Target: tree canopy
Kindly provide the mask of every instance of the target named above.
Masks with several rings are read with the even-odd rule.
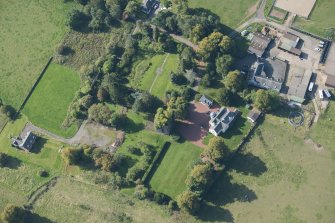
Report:
[[[253,96],[253,101],[255,106],[259,109],[267,112],[272,111],[280,106],[280,96],[278,92],[271,90],[267,90],[259,89]]]
[[[214,161],[219,163],[227,156],[229,152],[228,148],[225,143],[223,138],[219,137],[214,137],[210,139],[210,140],[207,147],[204,150],[202,154],[203,155]]]
[[[178,196],[177,201],[179,207],[183,210],[191,214],[195,214],[199,211],[200,207],[200,201],[197,195],[194,193],[188,190],[186,191],[185,191],[181,194]]]

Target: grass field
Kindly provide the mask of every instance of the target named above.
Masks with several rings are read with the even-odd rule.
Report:
[[[70,9],[74,7],[76,3],[70,2],[65,4],[63,0],[41,0],[15,1],[1,1],[0,14],[1,14],[0,21],[1,32],[0,39],[0,97],[4,100],[6,104],[10,104],[16,108],[20,106],[38,76],[54,51],[54,46],[62,39],[66,29],[66,16]]]
[[[182,143],[172,143],[159,166],[153,176],[150,182],[151,187],[156,191],[166,194],[174,199],[186,189],[185,181],[191,170],[192,163],[200,158],[201,149],[190,143],[186,142]]]
[[[2,194],[0,201],[0,209],[9,201],[16,203],[25,199],[25,196],[29,194],[40,185],[48,181],[52,177],[61,173],[63,167],[61,158],[58,151],[62,144],[55,141],[43,138],[39,138],[36,143],[36,145],[31,153],[27,153],[23,151],[11,148],[9,136],[18,136],[23,128],[28,119],[24,116],[23,116],[13,123],[9,122],[0,135],[0,152],[5,153],[11,156],[8,166],[0,169],[0,194]],[[38,176],[38,171],[45,170],[49,172],[49,177],[42,178]]]
[[[267,115],[266,119],[242,153],[236,156],[231,162],[228,172],[224,173],[215,184],[206,199],[207,203],[202,210],[201,218],[212,221],[257,222],[274,222],[278,223],[297,222],[317,222],[322,223],[332,222],[335,216],[335,161],[328,149],[319,150],[304,141],[308,134],[304,126],[295,131],[287,122],[285,117]]]
[[[51,64],[40,82],[34,91],[31,97],[25,106],[23,112],[33,124],[50,131],[61,136],[70,137],[76,132],[77,128],[76,126],[72,126],[66,130],[60,127],[66,116],[68,107],[73,99],[75,92],[80,88],[80,79],[78,74],[69,68],[56,64]]]
[[[249,16],[256,11],[257,4],[258,0],[211,0],[207,1],[201,0],[190,0],[189,3],[190,7],[195,8],[204,8],[210,10],[221,18],[221,23],[231,28],[235,28],[245,20]]]
[[[325,29],[330,28],[335,28],[335,17],[334,10],[335,4],[334,0],[317,0],[316,5],[310,16],[308,20],[301,18],[298,17],[295,21],[293,25],[302,29],[309,32],[325,37]]]
[[[137,88],[144,90],[149,91],[152,85],[153,85],[151,93],[161,99],[164,99],[165,91],[175,88],[172,83],[170,79],[170,73],[177,70],[178,66],[178,56],[174,54],[165,54],[163,55],[157,55],[151,58],[144,60],[137,64],[138,65],[134,68],[133,75],[131,81],[131,85]],[[165,59],[166,59],[162,72],[155,80],[157,74],[157,70],[161,67]]]
[[[98,186],[84,183],[74,180],[66,178],[61,178],[54,187],[45,194],[42,197],[34,206],[34,211],[53,222],[65,223],[88,222],[99,222],[103,223],[112,222],[118,223],[133,222],[139,223],[158,222],[162,223],[187,222],[196,222],[196,220],[189,216],[177,216],[173,217],[169,215],[166,209],[158,206],[151,202],[146,201],[142,201],[128,197],[118,191],[113,190],[103,189]]]

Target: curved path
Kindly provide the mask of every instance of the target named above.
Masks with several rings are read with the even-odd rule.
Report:
[[[115,134],[116,130],[98,124],[92,123],[88,123],[86,120],[80,127],[74,136],[70,138],[65,138],[55,134],[49,131],[36,126],[29,122],[25,126],[21,133],[21,137],[26,135],[28,131],[38,133],[46,136],[56,140],[60,142],[72,145],[77,144],[82,144],[95,145],[101,147],[111,144],[115,138]],[[94,133],[92,136],[92,131]]]

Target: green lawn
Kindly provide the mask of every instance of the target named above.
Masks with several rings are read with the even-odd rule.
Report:
[[[156,55],[149,59],[145,59],[137,64],[133,70],[133,74],[131,80],[131,84],[133,87],[148,91],[149,91],[152,85],[151,93],[161,99],[164,99],[165,91],[176,88],[172,83],[170,79],[170,73],[177,70],[178,66],[178,56],[174,54],[165,54],[163,55]],[[161,67],[165,59],[166,59],[163,69],[162,73],[158,76],[156,80],[155,79],[157,74],[157,70]]]
[[[73,99],[75,92],[80,88],[80,79],[78,74],[69,68],[56,64],[51,64],[47,70],[44,76],[34,91],[31,97],[25,106],[23,112],[33,124],[50,131],[61,136],[70,137],[76,132],[77,128],[76,126],[72,126],[66,130],[60,127],[66,116],[68,107]]]
[[[200,154],[202,150],[198,147],[192,144],[187,142],[181,143],[177,143],[173,142],[168,150],[165,155],[162,161],[151,179],[150,184],[155,191],[161,192],[169,196],[174,199],[186,189],[185,181],[191,170],[192,163],[200,158]]]
[[[18,136],[28,120],[25,116],[23,116],[14,122],[9,122],[0,135],[0,152],[5,153],[11,156],[8,167],[0,168],[0,194],[2,194],[0,201],[0,209],[9,201],[16,202],[16,196],[19,202],[27,195],[39,186],[47,181],[52,177],[61,173],[63,166],[61,158],[58,151],[62,144],[49,139],[39,137],[31,153],[24,152],[24,151],[11,148],[9,136]],[[41,169],[49,171],[49,177],[43,178],[38,176],[38,171],[43,170]]]
[[[65,24],[68,12],[71,8],[75,7],[75,3],[71,2],[66,3],[62,0],[42,0],[12,1],[1,1],[0,14],[0,25],[1,29],[0,42],[0,97],[8,104],[10,104],[16,108],[20,106],[27,95],[33,84],[45,65],[53,54],[54,48],[62,38],[67,29]]]
[[[321,36],[325,36],[325,29],[330,28],[335,28],[335,17],[334,10],[335,4],[334,0],[317,0],[316,5],[310,16],[311,17],[307,20],[302,18],[297,18],[294,23],[294,26],[296,26],[303,29],[304,30]]]
[[[245,20],[249,16],[256,10],[256,5],[259,0],[210,0],[206,1],[202,0],[190,0],[189,3],[190,7],[195,8],[204,8],[210,10],[221,18],[221,23],[231,28],[235,28]]]
[[[272,222],[285,223],[289,222],[306,223],[327,223],[333,221],[335,210],[335,162],[329,149],[319,150],[312,145],[305,142],[308,137],[308,132],[304,126],[294,130],[287,122],[286,116],[277,116],[267,115],[265,120],[241,154],[237,155],[230,163],[228,171],[223,174],[215,184],[206,198],[207,204],[202,208],[201,219],[224,222],[228,221],[241,222]],[[334,139],[334,127],[331,133],[327,133],[329,142]],[[331,124],[323,125],[327,118],[318,122],[327,128]]]

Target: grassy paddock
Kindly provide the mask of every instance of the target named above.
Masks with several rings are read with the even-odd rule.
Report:
[[[54,46],[62,39],[66,29],[66,16],[72,7],[76,7],[75,3],[71,2],[66,3],[62,0],[32,0],[28,1],[1,1],[0,14],[1,14],[0,21],[1,32],[0,39],[0,95],[6,104],[10,104],[17,108],[20,106],[38,76],[54,51]]]
[[[18,136],[28,120],[24,116],[14,122],[9,122],[3,131],[0,135],[0,152],[8,154],[11,158],[7,167],[1,168],[0,174],[0,194],[3,190],[1,188],[5,188],[12,192],[12,197],[16,197],[13,195],[16,194],[20,200],[22,196],[30,194],[36,188],[47,181],[52,177],[61,173],[63,166],[61,158],[58,151],[62,146],[62,144],[55,141],[39,137],[31,153],[26,152],[12,148],[10,144],[9,136]],[[38,177],[38,171],[45,170],[49,172],[49,177]],[[0,198],[0,206],[4,205],[2,200]]]
[[[295,20],[293,25],[311,33],[325,37],[325,29],[330,28],[335,28],[335,17],[334,10],[335,4],[334,0],[317,0],[316,5],[310,16],[311,17],[307,20],[299,17]]]
[[[195,8],[202,8],[210,10],[221,18],[221,23],[231,28],[236,28],[239,24],[243,22],[243,20],[252,14],[256,9],[258,0],[216,0],[205,1],[203,0],[190,0],[189,3],[190,7]]]
[[[146,59],[142,61],[135,66],[131,80],[131,85],[137,88],[144,90],[149,91],[154,82],[151,93],[161,99],[164,99],[165,91],[173,89],[178,87],[173,85],[170,79],[170,73],[177,70],[178,66],[178,56],[174,54],[156,55],[149,59]],[[154,81],[156,77],[157,71],[162,65],[167,57],[167,59],[164,65],[162,73],[158,76],[155,82]]]
[[[79,89],[80,85],[80,80],[79,75],[69,68],[55,64],[51,64],[40,82],[34,91],[28,102],[23,109],[23,113],[27,115],[30,121],[34,124],[61,136],[67,137],[71,137],[77,130],[76,126],[72,126],[66,130],[60,127],[66,116],[68,107],[73,99],[75,91]]]
[[[202,209],[201,218],[209,220],[226,221],[244,222],[331,222],[334,217],[335,205],[335,182],[334,178],[335,163],[329,150],[319,150],[304,141],[308,130],[304,127],[295,130],[288,124],[286,115],[277,116],[267,115],[265,120],[242,153],[237,155],[230,163],[228,172],[224,173],[214,185],[206,199],[207,203]]]
[[[182,143],[177,143],[173,142],[170,146],[165,155],[162,161],[151,179],[150,184],[152,188],[156,191],[166,194],[174,199],[186,189],[185,181],[191,170],[192,163],[199,159],[202,150],[194,145],[190,143],[186,142]]]

